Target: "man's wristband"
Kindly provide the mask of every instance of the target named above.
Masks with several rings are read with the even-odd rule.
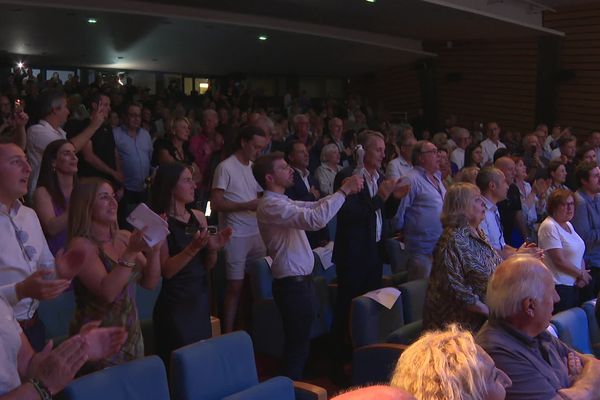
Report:
[[[348,196],[348,192],[347,194],[343,189],[340,188],[339,191],[340,192],[346,197]]]
[[[27,381],[33,385],[33,386],[39,395],[41,400],[52,400],[52,396],[48,388],[39,380],[35,378],[31,378]]]

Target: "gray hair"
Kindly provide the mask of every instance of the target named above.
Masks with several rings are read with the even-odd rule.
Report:
[[[337,145],[333,143],[329,143],[322,148],[320,155],[320,161],[322,162],[326,162],[329,155],[335,152],[339,152]]]
[[[550,275],[549,271],[541,261],[530,255],[514,255],[499,265],[489,281],[487,287],[486,302],[490,311],[490,315],[497,318],[505,319],[517,315],[520,311],[523,300],[529,298],[540,301],[544,298],[546,287],[543,275]]]

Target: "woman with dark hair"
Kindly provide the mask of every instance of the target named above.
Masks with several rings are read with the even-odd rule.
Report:
[[[465,160],[464,164],[463,169],[469,167],[476,167],[481,169],[483,166],[483,151],[481,145],[477,143],[470,144],[465,150]]]
[[[564,184],[567,177],[567,173],[565,165],[561,160],[551,160],[548,165],[547,170],[540,173],[539,177],[544,177],[550,182],[547,190],[539,196],[536,207],[539,218],[542,219],[548,215],[547,210],[547,200],[549,197],[555,190],[560,189],[569,190],[569,188]]]
[[[53,255],[66,245],[67,232],[68,206],[78,169],[78,158],[73,145],[66,140],[61,140],[52,141],[46,148],[43,154],[38,182],[33,197],[33,207],[39,218],[47,240],[49,248]]]
[[[210,309],[209,305],[207,271],[215,265],[218,250],[223,247],[233,232],[230,227],[216,234],[209,234],[207,227],[207,220],[201,211],[185,207],[194,201],[195,186],[190,169],[180,163],[167,163],[160,166],[156,174],[151,193],[151,203],[155,211],[160,214],[166,214],[170,234],[160,250],[161,270],[163,278],[161,291],[155,305],[153,318],[156,350],[167,366],[173,350],[194,342],[211,337]]]

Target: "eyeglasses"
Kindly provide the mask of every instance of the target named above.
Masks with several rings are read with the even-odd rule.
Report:
[[[432,153],[439,154],[440,152],[440,150],[434,149],[435,150],[421,151],[421,154],[428,154]]]

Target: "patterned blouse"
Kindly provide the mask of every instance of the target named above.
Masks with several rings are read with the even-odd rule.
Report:
[[[74,282],[74,287],[76,303],[76,311],[70,327],[70,335],[76,334],[85,323],[95,320],[102,320],[100,327],[122,326],[126,328],[128,335],[124,344],[119,352],[105,359],[87,363],[82,372],[87,373],[123,363],[144,356],[143,338],[135,300],[136,296],[136,285],[141,276],[140,272],[136,270],[132,273],[126,286],[112,303],[106,303],[92,293],[76,278]],[[106,255],[99,245],[99,256],[108,274],[116,267],[117,263]]]
[[[425,330],[442,329],[449,323],[459,323],[463,328],[475,333],[482,326],[486,319],[483,315],[466,310],[465,306],[475,304],[478,300],[484,303],[488,280],[502,259],[492,247],[484,233],[479,228],[476,235],[468,225],[456,228],[445,228],[434,252],[433,265],[425,300],[423,324]]]

